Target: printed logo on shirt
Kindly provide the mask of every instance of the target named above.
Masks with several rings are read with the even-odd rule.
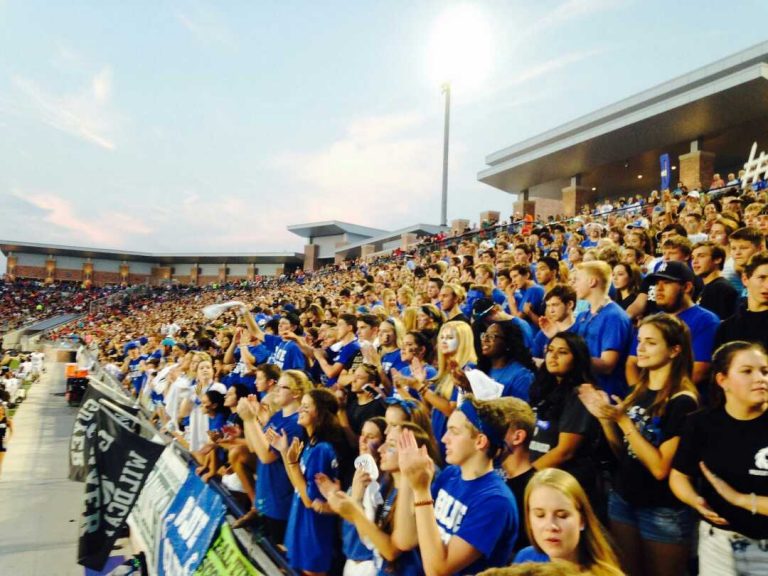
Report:
[[[549,429],[551,425],[549,421],[547,421],[537,420],[536,425],[536,426],[542,430],[547,430]]]
[[[759,469],[751,469],[749,472],[750,475],[759,476],[768,476],[768,447],[766,447],[761,449],[756,453],[755,458],[755,466]]]
[[[440,529],[442,542],[447,545],[452,535],[458,532],[462,521],[468,510],[467,506],[449,494],[442,488],[438,494],[435,504],[435,515]]]

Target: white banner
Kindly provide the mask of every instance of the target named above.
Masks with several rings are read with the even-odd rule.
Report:
[[[135,545],[145,552],[150,574],[157,574],[158,549],[164,516],[168,507],[181,486],[186,480],[189,470],[185,462],[169,444],[162,454],[147,481],[138,499],[128,520],[132,538],[136,540]]]

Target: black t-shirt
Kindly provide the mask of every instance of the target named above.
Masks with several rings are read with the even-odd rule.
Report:
[[[721,320],[725,320],[734,314],[738,309],[740,297],[738,292],[729,281],[722,277],[718,277],[710,283],[705,285],[697,303],[701,306],[715,313]]]
[[[768,311],[760,312],[751,312],[742,308],[735,315],[721,323],[716,334],[714,349],[725,343],[738,340],[761,343],[764,347],[768,348]]]
[[[363,405],[359,405],[357,395],[353,393],[348,394],[346,410],[351,429],[356,435],[360,435],[363,425],[367,420],[376,416],[383,416],[387,408],[382,401],[375,399]]]
[[[626,311],[632,303],[636,300],[638,293],[634,292],[630,293],[627,297],[622,299],[620,295],[617,291],[613,299],[622,309]]]
[[[694,414],[689,417],[682,434],[680,445],[673,461],[673,468],[692,478],[694,485],[699,485],[699,493],[713,510],[729,522],[724,528],[754,539],[768,539],[768,515],[752,515],[750,511],[731,505],[720,496],[703,476],[698,463],[703,461],[710,470],[740,493],[754,493],[759,496],[768,496],[768,411],[758,418],[747,421],[737,420],[728,415],[723,407]]]
[[[525,528],[526,522],[525,515],[524,498],[525,490],[529,481],[536,472],[536,468],[530,468],[529,470],[512,478],[507,478],[506,483],[513,494],[517,504],[519,524],[518,537],[514,547],[514,551],[518,551],[530,545]]]
[[[537,419],[535,428],[530,445],[531,461],[533,462],[557,446],[560,433],[578,434],[584,437],[573,457],[559,467],[574,475],[588,492],[593,488],[596,476],[596,468],[594,456],[599,430],[599,423],[587,410],[579,399],[575,388],[564,395],[563,401],[556,406],[545,408],[549,398],[543,398],[536,406],[532,406]]]
[[[656,289],[656,279],[652,277],[652,272],[650,271],[643,279],[641,283],[640,293],[648,295],[647,305],[643,313],[644,317],[661,312],[662,311],[657,304],[655,295]],[[699,276],[694,276],[692,300],[697,301],[705,285]]]
[[[619,459],[616,477],[615,488],[627,502],[640,507],[663,507],[680,508],[684,506],[671,492],[667,479],[658,481],[637,457],[625,437],[624,442],[624,450]],[[679,394],[669,400],[660,416],[652,417],[647,411],[660,392],[648,390],[628,408],[627,413],[642,436],[656,448],[668,440],[681,435],[686,417],[697,409],[697,401],[689,394]]]

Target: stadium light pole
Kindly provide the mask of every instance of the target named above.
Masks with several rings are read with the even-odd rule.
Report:
[[[447,191],[448,169],[449,136],[450,124],[450,106],[451,86],[450,82],[445,82],[442,86],[442,91],[445,95],[444,130],[443,155],[442,182],[441,214],[440,223],[441,226],[447,226]]]

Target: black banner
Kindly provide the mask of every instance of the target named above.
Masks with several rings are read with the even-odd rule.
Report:
[[[99,386],[91,382],[88,386],[76,418],[70,441],[70,465],[69,480],[85,482],[88,471],[88,464],[91,459],[91,448],[96,432],[95,416],[99,411],[100,407],[99,400],[103,398],[114,403],[124,410],[135,416],[139,410],[124,401],[119,401],[116,394],[110,394],[101,390]],[[127,426],[132,427],[133,423],[122,415],[116,414],[117,418]]]
[[[85,483],[84,507],[79,540],[78,563],[93,570],[101,570],[106,562],[119,532],[123,526],[148,476],[165,447],[142,437],[123,426],[113,413],[104,406],[90,416],[95,429],[92,439],[88,470]]]

